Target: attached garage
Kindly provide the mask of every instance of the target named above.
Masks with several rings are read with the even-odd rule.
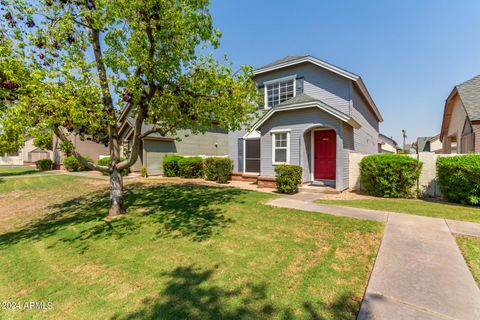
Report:
[[[143,139],[144,151],[143,157],[144,161],[144,165],[147,169],[148,175],[159,175],[163,174],[163,158],[168,154],[172,154],[177,153],[176,145],[174,140],[165,140],[147,139]]]

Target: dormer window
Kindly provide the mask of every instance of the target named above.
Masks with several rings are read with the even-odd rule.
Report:
[[[265,107],[270,108],[292,98],[296,95],[295,83],[296,75],[287,77],[268,81],[264,83],[265,87]]]

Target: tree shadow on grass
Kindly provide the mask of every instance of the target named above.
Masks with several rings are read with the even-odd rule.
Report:
[[[40,172],[39,170],[35,169],[26,169],[20,171],[0,172],[0,177],[20,176],[27,175],[35,174]]]
[[[320,297],[311,297],[311,301],[301,303],[293,310],[289,307],[276,306],[273,299],[269,299],[268,286],[264,283],[256,284],[249,282],[243,286],[232,289],[223,288],[214,284],[215,268],[204,271],[192,265],[184,267],[178,267],[172,271],[161,275],[169,278],[165,288],[156,297],[143,299],[142,305],[138,310],[125,314],[118,313],[112,316],[110,320],[159,319],[223,319],[227,320],[240,319],[295,319],[299,317],[307,319],[355,319],[360,305],[351,303],[350,295],[342,295],[332,304],[328,306],[321,303],[313,303]]]
[[[118,217],[114,219],[106,219],[109,201],[106,191],[95,192],[57,204],[50,206],[51,213],[37,220],[33,221],[20,229],[0,235],[0,247],[14,244],[21,241],[36,241],[50,237],[58,237],[54,243],[59,241],[70,244],[83,252],[88,248],[92,241],[111,238],[118,239],[130,234],[141,231],[142,224],[155,224],[158,229],[156,233],[158,237],[185,237],[195,241],[204,241],[233,222],[232,218],[227,218],[224,214],[225,209],[216,206],[234,201],[239,202],[238,196],[246,192],[238,189],[186,185],[165,185],[140,188],[134,185],[129,186],[125,194],[125,201],[128,212],[125,216]],[[69,228],[69,232],[61,232]]]

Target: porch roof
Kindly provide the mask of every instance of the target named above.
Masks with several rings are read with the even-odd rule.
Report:
[[[362,126],[354,119],[350,116],[332,107],[320,100],[314,98],[306,94],[303,93],[299,95],[277,105],[273,107],[260,118],[254,125],[247,135],[259,129],[260,126],[269,118],[274,114],[278,112],[294,110],[306,108],[316,107],[332,115],[342,121],[349,124],[353,127],[358,129]]]

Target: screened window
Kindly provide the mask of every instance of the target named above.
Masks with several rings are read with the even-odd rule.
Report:
[[[266,85],[267,105],[269,108],[279,104],[293,97],[295,93],[294,90],[294,79],[289,79],[291,80],[281,81],[269,84]]]
[[[273,136],[273,163],[288,163],[289,161],[289,132],[280,132],[278,133],[274,133]]]

